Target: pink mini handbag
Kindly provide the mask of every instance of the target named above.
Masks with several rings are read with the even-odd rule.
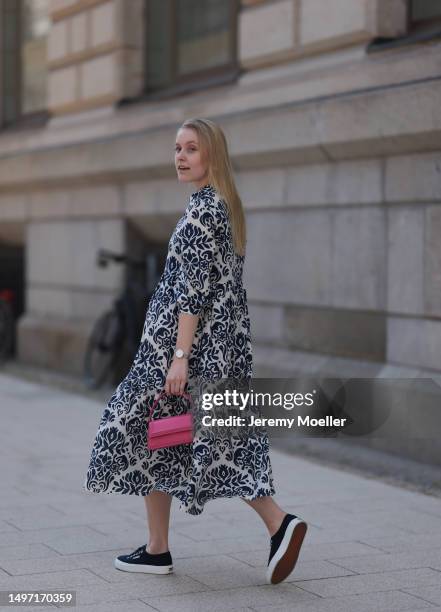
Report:
[[[193,416],[190,412],[180,415],[156,419],[151,418],[156,407],[162,397],[167,394],[164,389],[156,399],[153,405],[149,416],[146,420],[149,422],[148,429],[148,448],[151,450],[183,444],[193,443]],[[192,400],[191,395],[184,393],[181,395],[191,402]]]

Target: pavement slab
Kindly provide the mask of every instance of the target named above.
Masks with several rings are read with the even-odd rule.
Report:
[[[178,509],[178,500],[172,500],[170,543],[175,573],[165,576],[128,573],[114,569],[113,558],[131,551],[149,540],[144,501],[139,495],[87,495],[82,489],[93,440],[105,405],[93,398],[0,373],[0,397],[7,402],[7,410],[3,409],[0,436],[1,481],[0,514],[0,590],[72,589],[76,594],[76,609],[90,612],[155,611],[259,611],[270,608],[274,612],[348,612],[441,610],[441,502],[440,498],[270,448],[276,492],[275,500],[282,508],[305,519],[309,527],[296,569],[280,585],[266,585],[265,573],[269,551],[269,536],[257,513],[240,499],[216,499],[207,503],[202,514],[194,517]],[[54,608],[33,606],[25,609],[49,610]]]

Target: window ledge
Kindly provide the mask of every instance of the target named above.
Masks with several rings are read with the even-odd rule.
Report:
[[[52,115],[47,111],[40,111],[32,114],[22,116],[15,120],[15,121],[0,125],[0,132],[1,134],[18,132],[32,129],[36,129],[44,127]]]
[[[185,95],[196,94],[204,91],[209,88],[231,83],[237,80],[241,73],[241,69],[236,67],[225,72],[200,79],[196,79],[159,90],[155,91],[146,91],[142,94],[134,98],[124,98],[119,101],[118,106],[122,106],[133,103],[152,102],[171,99]]]
[[[372,40],[366,47],[366,52],[369,54],[395,48],[402,47],[419,43],[434,41],[441,38],[441,23],[437,23],[435,27],[428,29],[414,31],[407,35],[397,38],[389,38],[379,37]]]

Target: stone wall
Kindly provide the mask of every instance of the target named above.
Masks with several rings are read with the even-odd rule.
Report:
[[[407,0],[329,0],[325,3],[321,0],[279,0],[275,2],[242,2],[243,7],[249,9],[242,12],[240,23],[240,60],[242,65],[248,68],[259,67],[275,61],[289,61],[296,58],[326,52],[364,41],[368,41],[377,36],[393,37],[405,34],[407,25]]]
[[[142,91],[143,81],[143,5],[143,0],[52,0],[51,9],[52,25],[48,42],[49,82],[49,110],[54,115],[76,113],[83,110],[112,104],[117,100],[130,95],[137,95]]]
[[[239,20],[239,59],[244,71],[237,82],[158,102],[148,101],[117,109],[116,101],[142,92],[143,0],[58,0],[51,3],[53,23],[49,44],[51,121],[42,129],[0,134],[0,240],[23,243],[27,260],[26,313],[19,323],[19,359],[80,373],[84,344],[94,319],[110,304],[124,282],[120,269],[97,270],[95,258],[98,247],[124,251],[129,245],[127,226],[136,227],[146,240],[166,242],[191,192],[178,184],[173,167],[173,146],[176,129],[187,116],[207,116],[219,122],[226,132],[237,181],[247,213],[249,238],[245,280],[249,297],[254,342],[272,362],[294,367],[297,357],[364,363],[384,363],[421,370],[440,371],[441,323],[440,263],[441,137],[440,43],[413,45],[368,56],[365,45],[376,36],[399,36],[405,32],[406,12],[403,0],[331,0],[325,3],[314,0],[243,0]]]
[[[52,0],[51,7],[52,26],[49,38],[49,109],[53,115],[73,114],[86,109],[109,106],[121,98],[138,96],[142,91],[145,49],[144,0]],[[324,4],[321,0],[270,0],[264,1],[242,0],[238,26],[238,62],[243,69],[249,70],[282,64],[306,57],[324,54],[370,41],[377,36],[399,36],[407,31],[407,0],[330,0]]]

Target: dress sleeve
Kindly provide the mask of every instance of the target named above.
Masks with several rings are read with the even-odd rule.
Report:
[[[216,245],[215,235],[216,231],[216,218],[212,205],[202,203],[187,212],[180,234],[181,262],[181,267],[178,284],[178,295],[177,300],[179,312],[197,315],[212,301],[212,282],[210,277],[213,267]]]

